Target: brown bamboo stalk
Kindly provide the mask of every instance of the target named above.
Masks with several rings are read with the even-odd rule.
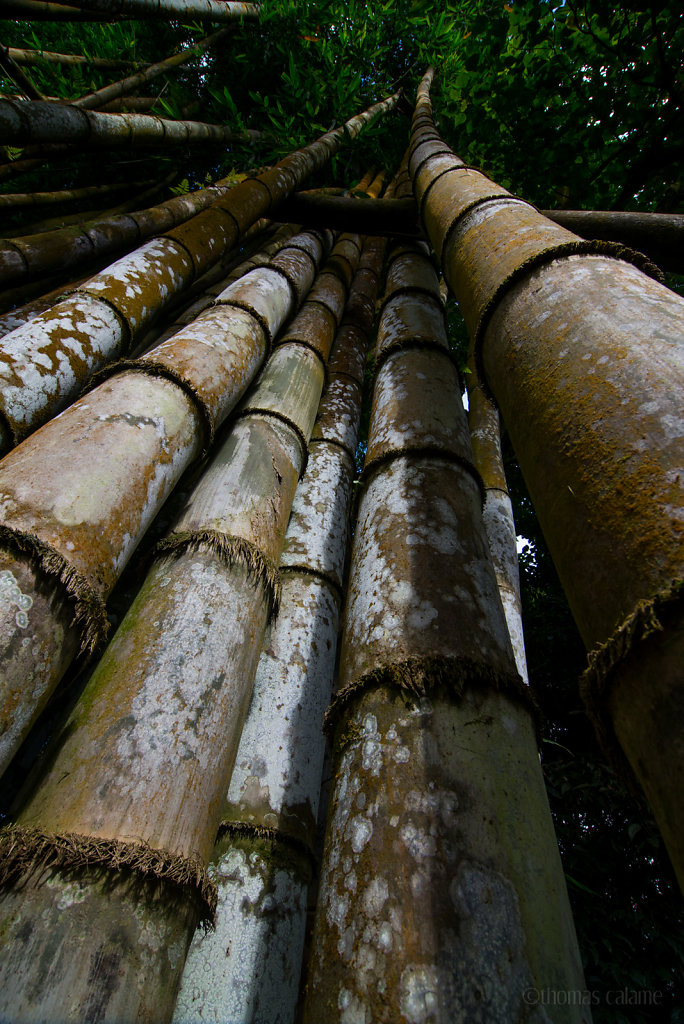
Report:
[[[684,273],[684,215],[629,211],[561,210],[541,210],[540,213],[584,238],[611,240],[643,252],[667,271],[680,274]]]
[[[91,67],[109,70],[130,70],[140,67],[136,61],[92,57],[76,54],[67,54],[43,50],[36,50],[13,47],[8,47],[9,54],[17,64],[28,65],[40,65],[44,63],[52,63],[82,65],[87,65]]]
[[[36,21],[40,20],[57,21],[96,21],[107,20],[106,15],[101,15],[89,12],[82,12],[75,8],[64,4],[54,3],[49,0],[4,0],[0,9],[0,19],[10,20],[25,20]]]
[[[77,4],[60,4],[39,0],[3,0],[3,7],[0,11],[0,18],[28,17],[38,20],[58,20],[93,21],[124,17],[145,18],[194,18],[210,20],[216,22],[232,22],[240,18],[258,18],[260,5],[253,3],[243,3],[236,0],[157,0],[156,4],[145,0],[82,0]]]
[[[678,810],[684,785],[684,660],[681,595],[684,566],[681,527],[681,397],[684,390],[684,300],[650,276],[658,272],[641,256],[611,242],[584,242],[449,153],[433,128],[428,75],[422,84],[412,140],[411,172],[424,223],[473,338],[481,379],[498,403],[569,603],[591,657],[582,688],[604,744],[628,773],[628,762],[648,797],[680,881],[684,885],[684,822]]]
[[[0,451],[6,450],[10,435],[17,441],[72,400],[90,374],[112,359],[124,353],[146,330],[170,300],[236,245],[247,229],[310,174],[325,164],[347,136],[354,138],[371,119],[397,105],[397,94],[365,111],[257,177],[240,182],[227,195],[186,223],[145,245],[95,277],[71,299],[66,301],[6,338],[0,350],[0,409],[5,423]],[[36,369],[36,360],[44,360],[48,355],[61,370],[58,376],[46,376]]]
[[[362,495],[353,546],[340,665],[340,688],[328,715],[334,732],[333,789],[304,1011],[305,1022],[479,1019],[494,1021],[527,1020],[526,996],[540,986],[565,991],[584,988],[578,951],[537,754],[530,697],[516,673],[480,514],[481,484],[474,469],[456,369],[450,359],[437,277],[424,248],[415,243],[398,245],[390,256],[387,293],[378,327],[377,368]],[[558,1015],[559,1022],[589,1019],[581,1006]]]
[[[11,239],[0,239],[0,288],[5,288],[40,274],[47,274],[56,267],[74,268],[88,261],[131,249],[146,239],[160,234],[179,224],[184,223],[225,194],[229,187],[226,178],[212,186],[165,201],[153,207],[128,214],[100,217],[74,225]]]
[[[82,109],[100,109],[102,105],[133,92],[147,82],[166,73],[183,64],[196,55],[205,51],[228,34],[229,28],[222,28],[184,50],[167,58],[163,61],[148,65],[145,69],[123,79],[103,87],[79,99],[72,101],[72,105]]]

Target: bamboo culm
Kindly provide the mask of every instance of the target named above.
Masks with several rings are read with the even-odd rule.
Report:
[[[246,390],[263,363],[271,339],[292,310],[323,250],[317,237],[305,232],[278,253],[269,267],[250,272],[217,297],[217,304],[188,326],[139,359],[115,369],[114,374],[0,462],[0,492],[3,498],[0,538],[3,579],[20,604],[3,602],[0,659],[2,734],[0,738],[0,764],[6,764],[78,650],[93,650],[106,636],[105,600],[150,522],[185,469],[212,442],[213,434]]]
[[[438,281],[424,246],[401,244],[391,252],[376,348],[376,375],[363,486],[353,546],[340,660],[339,689],[328,716],[334,737],[333,786],[304,1011],[305,1022],[444,1018],[527,1021],[526,988],[547,985],[564,990],[584,987],[576,941],[538,758],[530,698],[516,672],[481,517],[482,485],[474,468],[456,368],[450,358]],[[588,1020],[582,1006],[562,1010],[559,1021]]]
[[[324,358],[299,342],[284,340],[275,350],[255,387],[245,396],[231,430],[221,442],[168,537],[159,546],[158,555],[132,607],[97,668],[67,729],[72,741],[61,745],[54,772],[34,793],[20,816],[18,827],[53,835],[80,835],[87,839],[126,842],[128,836],[157,854],[207,866],[249,699],[267,620],[279,600],[277,564],[324,381]],[[70,1020],[82,1021],[87,1006],[96,1001],[105,1020],[133,1019],[153,1012],[156,1020],[168,1019],[186,951],[176,940],[173,952],[161,945],[152,964],[142,962],[136,946],[120,940],[131,919],[128,888],[113,863],[109,872],[84,872],[78,882],[87,894],[87,906],[76,909],[80,920],[106,888],[109,912],[84,928],[83,941],[117,967],[86,979],[79,953],[53,960],[50,985],[42,985],[34,969],[39,961],[16,941],[4,948],[7,971],[1,987],[5,1006],[48,1016],[64,1005],[64,992],[69,992]],[[12,927],[35,916],[34,907],[42,902],[56,932],[73,939],[73,927],[55,895],[74,883],[58,872],[32,890],[28,918],[18,908],[18,893],[8,896]],[[293,262],[301,268],[295,295],[305,296],[316,271],[309,241],[298,235],[270,264],[282,268]],[[187,945],[192,934],[190,906],[167,911],[174,937],[184,925]],[[140,937],[159,920],[158,899],[139,905]],[[257,286],[269,268],[260,269],[244,278]],[[159,716],[160,699],[167,708],[163,722]],[[163,640],[154,623],[165,621]],[[44,940],[37,928],[37,948]]]
[[[684,631],[681,626],[684,567],[680,514],[682,449],[681,396],[684,391],[684,299],[664,286],[648,259],[613,242],[585,242],[464,163],[447,149],[433,127],[428,74],[420,87],[419,112],[412,136],[411,175],[423,222],[471,333],[481,381],[498,404],[574,617],[589,651],[589,666],[581,687],[599,736],[615,765],[639,781],[651,805],[680,882],[684,886],[684,822],[678,810],[684,785]]]
[[[255,178],[242,181],[225,196],[187,222],[134,251],[82,286],[74,295],[3,339],[0,373],[0,452],[8,449],[74,399],[90,376],[111,360],[126,354],[174,297],[236,245],[247,230],[306,177],[325,164],[347,136],[355,137],[375,116],[393,108],[399,99],[397,95],[377,104]],[[50,360],[52,372],[45,376],[45,361]]]

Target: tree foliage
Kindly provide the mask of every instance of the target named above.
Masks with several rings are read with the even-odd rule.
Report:
[[[410,101],[427,63],[438,67],[433,96],[439,129],[451,147],[506,187],[545,208],[559,206],[684,212],[682,193],[684,64],[684,19],[675,0],[610,6],[595,0],[443,0],[378,0],[373,7],[359,0],[262,0],[261,24],[245,23],[198,59],[143,87],[141,95],[160,96],[159,113],[176,117],[192,103],[194,119],[269,132],[259,145],[157,155],[48,155],[42,168],[0,184],[4,192],[68,188],[130,178],[163,178],[176,169],[175,190],[188,190],[229,172],[269,164],[402,85]],[[576,681],[585,657],[513,458],[508,460],[519,530],[528,540],[521,559],[530,674],[547,718],[544,766],[584,956],[588,988],[605,993],[622,989],[662,991],[657,1019],[652,1008],[622,1008],[602,1001],[593,1009],[597,1022],[675,1021],[684,1004],[680,966],[684,956],[673,876],[648,813],[606,765],[578,701]],[[3,22],[4,45],[153,62],[202,38],[210,26],[161,21],[92,23]],[[396,167],[407,141],[407,127],[395,117],[375,124],[359,144],[346,146],[317,182],[345,186],[362,176],[369,165]],[[25,69],[42,93],[68,100],[101,87],[116,77],[95,67],[46,64]],[[17,229],[36,215],[28,210],[14,215]],[[17,92],[7,76],[0,78],[2,93]],[[23,156],[16,150],[5,153],[5,164]]]

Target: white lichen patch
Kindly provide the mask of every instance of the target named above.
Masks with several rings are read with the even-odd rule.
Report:
[[[17,626],[22,629],[26,629],[29,625],[28,611],[33,606],[33,598],[27,593],[23,593],[13,573],[9,570],[1,570],[0,575],[0,609],[13,607],[17,607],[14,617]]]

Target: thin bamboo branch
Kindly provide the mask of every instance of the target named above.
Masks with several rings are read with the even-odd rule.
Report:
[[[7,48],[0,44],[0,66],[26,96],[32,100],[44,100],[45,98],[41,92],[34,86],[30,79],[14,61],[11,56]]]
[[[144,69],[126,78],[103,87],[92,93],[72,101],[72,105],[81,109],[97,109],[115,99],[122,97],[135,90],[147,82],[166,73],[183,64],[196,55],[205,51],[228,34],[229,28],[223,28],[194,44],[190,47],[159,62],[149,65]]]
[[[49,192],[17,193],[0,194],[0,208],[5,207],[16,209],[30,206],[49,205],[78,201],[84,199],[94,198],[125,189],[139,189],[149,187],[151,183],[139,181],[135,182],[124,181],[109,184],[88,186],[80,188]]]
[[[45,62],[50,63],[85,65],[95,68],[110,70],[130,70],[140,67],[137,62],[128,60],[110,59],[83,56],[78,54],[67,54],[43,50],[35,50],[12,47],[8,47],[9,54],[17,64],[28,65],[40,65]]]

